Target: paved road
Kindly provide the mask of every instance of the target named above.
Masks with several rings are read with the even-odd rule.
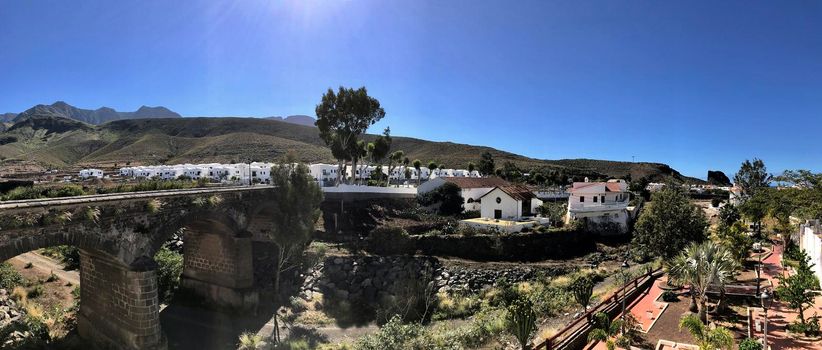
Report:
[[[52,259],[33,252],[29,252],[17,256],[11,259],[24,263],[22,264],[32,263],[33,268],[37,269],[46,273],[52,272],[56,275],[63,281],[69,282],[75,285],[80,285],[80,280],[79,271],[75,270],[71,271],[65,271],[62,264]]]

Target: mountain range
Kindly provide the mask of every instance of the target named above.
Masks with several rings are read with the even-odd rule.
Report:
[[[174,112],[175,117],[130,119],[124,117],[97,125],[79,119],[96,114],[80,109],[57,106],[38,106],[21,113],[6,123],[6,131],[0,131],[0,169],[7,173],[12,164],[34,164],[43,168],[76,168],[86,166],[109,167],[140,164],[267,161],[283,159],[289,153],[304,162],[334,162],[331,152],[321,139],[310,116],[294,116],[283,118],[228,118],[224,117],[182,118]],[[426,163],[432,160],[451,168],[466,168],[469,162],[477,163],[482,152],[491,152],[499,168],[506,162],[511,162],[524,169],[542,168],[561,171],[567,174],[597,178],[630,176],[634,179],[645,177],[654,182],[668,181],[694,183],[704,183],[704,181],[684,176],[667,165],[658,163],[628,162],[582,159],[544,160],[527,157],[489,147],[445,142],[435,142],[414,138],[393,136],[392,150],[403,150],[410,159],[419,159]],[[144,115],[138,111],[125,115],[133,118]],[[364,135],[366,140],[373,140],[376,135]]]

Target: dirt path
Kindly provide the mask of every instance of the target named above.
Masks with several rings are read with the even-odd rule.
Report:
[[[74,270],[72,271],[67,271],[63,269],[63,264],[52,259],[33,252],[29,252],[17,256],[11,259],[22,266],[31,263],[34,269],[47,273],[53,273],[59,277],[63,281],[69,282],[75,285],[80,285],[80,280],[79,271]]]

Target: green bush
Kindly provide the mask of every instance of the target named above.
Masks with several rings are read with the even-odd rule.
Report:
[[[78,196],[86,194],[82,187],[77,185],[65,185],[57,187],[51,186],[38,186],[18,187],[10,191],[0,198],[3,200],[21,200],[45,198],[52,198]]]
[[[662,293],[662,300],[666,302],[675,302],[679,300],[677,294],[671,291],[666,291]]]
[[[745,338],[739,345],[739,350],[762,350],[763,348],[762,344],[756,339],[752,338]]]
[[[183,268],[183,257],[180,253],[173,251],[166,247],[162,247],[155,255],[155,260],[158,265],[157,273],[158,289],[158,296],[164,301],[170,301],[179,286],[180,278]]]
[[[43,250],[43,254],[58,260],[63,263],[66,270],[75,270],[79,268],[80,264],[80,260],[79,249],[73,246],[65,245],[60,245],[46,248]]]
[[[38,298],[39,297],[43,294],[45,290],[42,284],[38,284],[29,289],[27,293],[27,297],[30,299]]]
[[[10,264],[6,262],[0,263],[0,288],[10,291],[15,287],[23,284],[24,280],[21,274]]]
[[[429,206],[439,204],[438,210],[438,214],[443,215],[457,215],[462,213],[464,200],[461,196],[461,188],[455,184],[448,182],[436,189],[418,196],[418,202],[424,206]]]
[[[359,339],[355,344],[354,348],[357,350],[373,350],[396,349],[412,349],[414,344],[423,334],[426,330],[418,323],[403,324],[402,319],[398,316],[394,316],[375,333],[367,335]]]
[[[367,241],[369,249],[379,254],[384,254],[389,255],[413,253],[415,245],[415,243],[404,229],[397,227],[378,227],[371,232]]]

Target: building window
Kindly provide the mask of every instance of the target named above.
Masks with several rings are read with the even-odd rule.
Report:
[[[501,203],[501,198],[499,197],[496,198],[496,203],[499,203],[497,204]]]
[[[594,196],[593,198],[593,202],[596,203],[597,203],[598,198],[596,197],[598,196]]]
[[[469,198],[467,201],[467,203],[473,203],[474,201],[474,199],[473,198]]]
[[[580,203],[581,203],[585,202],[585,198],[584,196],[580,196]]]

